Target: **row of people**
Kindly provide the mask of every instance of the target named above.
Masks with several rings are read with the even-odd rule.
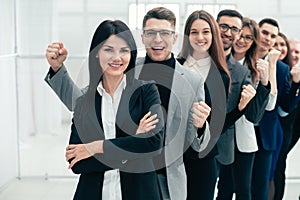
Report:
[[[269,193],[271,198],[277,200],[283,199],[285,186],[285,177],[286,163],[287,155],[297,142],[299,138],[299,123],[294,122],[299,122],[300,112],[298,103],[297,107],[289,113],[285,113],[280,110],[280,114],[279,118],[283,134],[280,138],[279,143],[281,143],[281,148],[277,149],[276,159],[273,162],[273,174],[271,174],[270,183]],[[290,67],[290,73],[292,77],[297,69],[300,56],[300,42],[294,39],[290,40],[280,31],[275,42],[274,48],[281,52],[279,59]],[[298,96],[298,90],[297,93]]]
[[[257,25],[255,21],[244,17],[236,10],[222,10],[216,20],[207,12],[203,10],[193,12],[187,19],[184,29],[184,37],[181,51],[176,59],[171,50],[178,36],[175,32],[176,19],[174,13],[166,8],[158,7],[147,12],[143,20],[142,40],[146,50],[146,57],[136,59],[137,52],[134,38],[126,25],[120,21],[105,21],[100,24],[94,34],[90,48],[89,57],[90,82],[87,88],[81,89],[71,80],[63,63],[67,56],[67,50],[60,41],[47,46],[46,57],[51,67],[45,80],[70,110],[74,112],[70,144],[66,150],[66,158],[74,172],[81,174],[74,199],[169,199],[173,200],[196,199],[213,199],[218,176],[218,199],[231,199],[236,192],[236,199],[268,199],[268,189],[273,167],[276,162],[275,156],[280,148],[278,141],[282,132],[278,112],[279,107],[284,113],[291,113],[297,104],[300,74],[299,70],[290,71],[288,66],[277,60],[280,52],[273,49],[279,30],[278,24],[274,19],[265,18]]]

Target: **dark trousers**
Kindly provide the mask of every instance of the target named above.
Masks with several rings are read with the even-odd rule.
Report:
[[[252,184],[251,188],[252,192],[252,199],[255,200],[267,200],[268,198],[268,190],[272,160],[272,155],[273,151],[269,151],[262,149],[264,148],[259,147],[259,149],[255,154],[252,176]]]
[[[289,151],[289,146],[290,148],[293,132],[293,127],[296,115],[296,112],[292,112],[292,113],[285,117],[279,117],[280,121],[283,131],[284,135],[283,136],[283,140],[278,159],[275,171],[274,179],[275,189],[275,193],[274,200],[281,200],[283,197],[284,193],[285,181],[285,177],[286,163],[287,155]]]
[[[159,187],[160,199],[163,200],[170,200],[170,196],[168,188],[167,179],[166,175],[164,174],[162,174],[158,173],[157,176]]]
[[[77,186],[75,194],[73,199],[76,200],[88,200],[86,199],[93,200],[98,200],[102,199],[102,189],[103,185],[104,173],[92,173],[88,174],[84,174],[80,175],[79,181]]]
[[[290,146],[289,147],[289,151],[295,146],[299,139],[300,135],[300,104],[298,104],[298,105],[295,112],[296,112],[295,123],[294,121],[293,132]]]
[[[220,170],[218,186],[218,193],[217,200],[232,200],[233,196],[233,193],[236,193],[236,200],[251,200],[251,192],[252,170],[254,161],[255,153],[245,153],[241,152],[236,149],[235,154],[235,160],[233,164],[229,165],[220,165]]]
[[[214,194],[215,186],[217,179],[217,174],[216,161],[214,157],[210,157],[212,158],[194,159],[185,159],[184,161],[187,177],[187,200],[213,200],[214,198]]]

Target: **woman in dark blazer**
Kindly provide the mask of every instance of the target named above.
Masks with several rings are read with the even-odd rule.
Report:
[[[66,149],[66,158],[73,172],[81,175],[73,199],[98,199],[122,199],[134,200],[147,199],[152,200],[159,199],[158,187],[152,157],[160,153],[162,147],[164,135],[163,128],[163,116],[158,92],[154,82],[141,81],[134,79],[134,69],[137,52],[135,41],[129,29],[123,22],[106,20],[99,25],[93,37],[89,54],[89,71],[90,77],[89,86],[86,94],[80,97],[76,103],[71,131],[70,144]]]
[[[218,26],[213,17],[207,12],[203,10],[192,12],[185,24],[183,45],[180,53],[178,57],[178,61],[185,66],[201,76],[205,79],[205,103],[212,108],[211,114],[208,118],[209,125],[211,136],[210,142],[207,148],[202,152],[200,154],[190,147],[187,150],[184,155],[184,162],[187,175],[187,200],[199,199],[204,200],[212,200],[214,196],[215,185],[218,176],[215,156],[217,153],[216,143],[222,131],[226,113],[226,109],[227,95],[230,83],[229,72],[226,62]]]

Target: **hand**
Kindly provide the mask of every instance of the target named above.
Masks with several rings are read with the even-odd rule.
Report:
[[[192,116],[194,120],[193,122],[196,127],[198,128],[202,128],[207,118],[210,114],[211,109],[205,102],[201,101],[193,104],[193,108],[192,109],[193,113]]]
[[[67,146],[66,148],[66,152],[65,156],[67,161],[68,161],[71,159],[73,159],[69,165],[69,169],[73,167],[78,161],[88,158],[96,154],[97,153],[103,153],[103,140],[98,140],[100,141],[95,141],[90,143],[84,144],[78,144],[74,145],[72,144]]]
[[[55,42],[53,43],[47,47],[45,57],[46,55],[47,60],[51,67],[55,72],[60,68],[62,64],[65,60],[67,56],[68,53],[66,47],[65,49],[63,43],[59,42]]]
[[[269,62],[261,59],[258,59],[256,63],[256,67],[258,71],[259,79],[264,86],[266,86],[268,84],[269,76]]]
[[[268,60],[270,64],[271,65],[276,67],[277,59],[278,61],[280,54],[281,56],[281,52],[280,51],[275,49],[271,49],[268,54]]]
[[[238,108],[240,111],[244,109],[250,101],[255,95],[256,94],[256,90],[254,89],[252,85],[243,85],[242,88],[241,96],[238,106]]]
[[[154,129],[155,128],[157,123],[158,123],[159,119],[157,119],[157,114],[155,114],[151,116],[151,112],[149,111],[140,121],[138,129],[137,128],[136,134],[138,134],[148,132]]]
[[[292,77],[293,82],[298,83],[300,82],[300,67],[296,66],[294,66],[290,71],[290,73]]]

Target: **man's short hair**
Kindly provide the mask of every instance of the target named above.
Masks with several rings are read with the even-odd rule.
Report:
[[[143,19],[143,28],[145,27],[147,20],[153,18],[161,20],[165,20],[169,21],[175,28],[176,21],[176,17],[174,13],[170,10],[164,7],[157,7],[152,9],[147,12]]]
[[[242,20],[240,21],[243,21],[243,17],[238,11],[230,9],[227,9],[220,11],[217,16],[217,20],[215,21],[219,22],[219,19],[223,16],[236,17],[240,19]]]
[[[265,24],[266,23],[274,26],[278,28],[278,32],[279,30],[279,26],[278,22],[274,19],[270,18],[265,18],[261,20],[258,25],[260,26],[258,27],[262,27],[264,23]]]

